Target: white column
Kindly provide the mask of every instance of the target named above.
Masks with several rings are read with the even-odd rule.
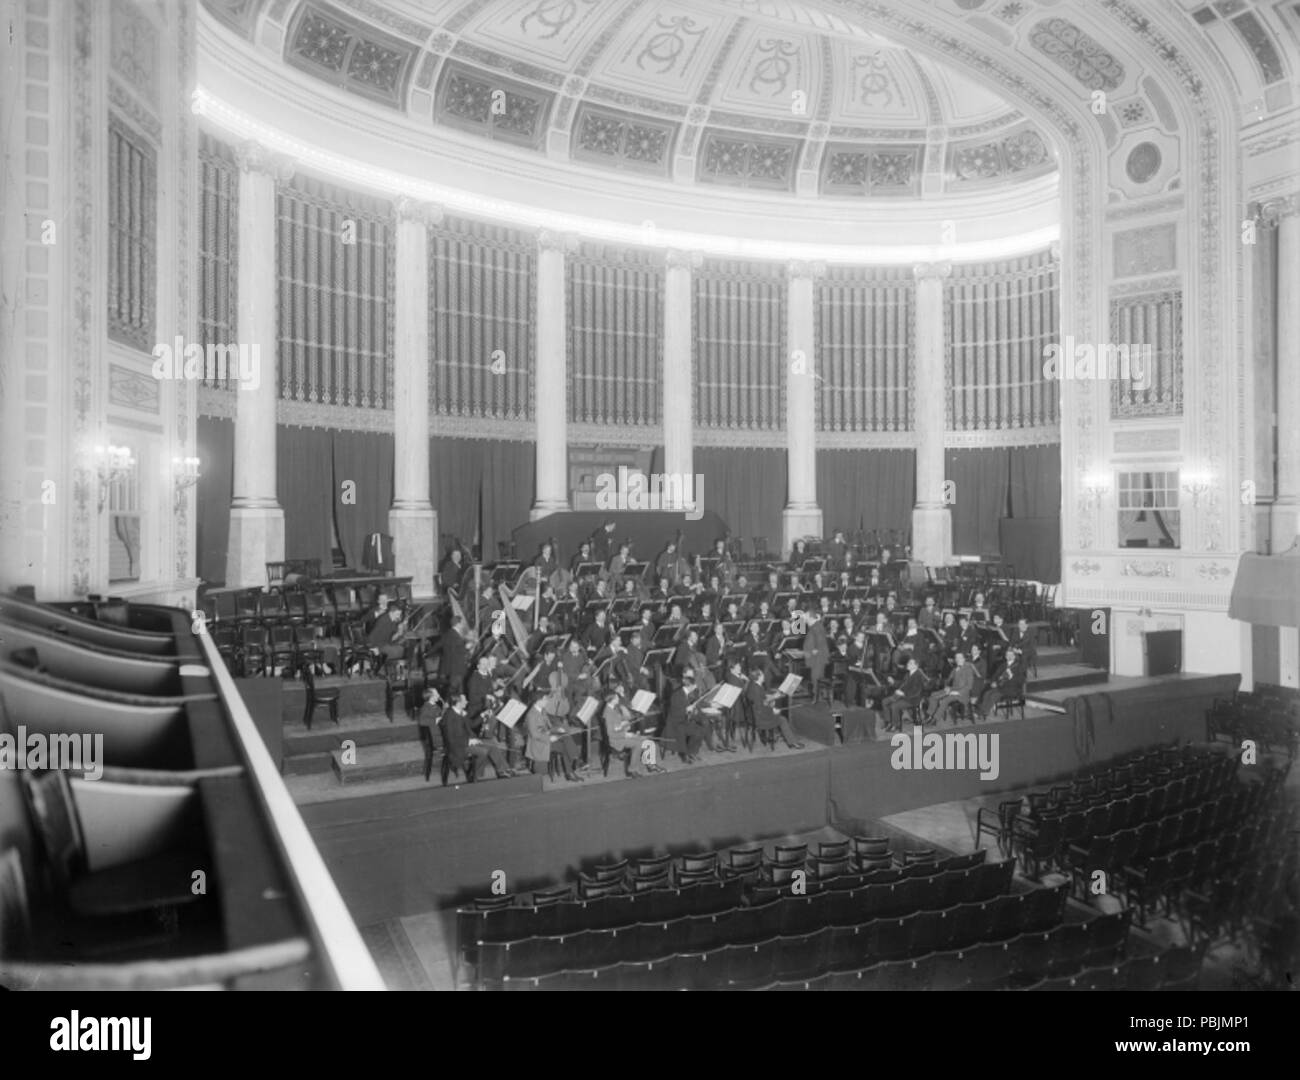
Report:
[[[404,197],[397,200],[394,377],[393,383],[395,446],[394,495],[387,526],[392,538],[396,574],[412,576],[412,593],[415,598],[432,598],[437,554],[437,515],[429,500],[430,408],[429,374],[430,354],[428,306],[428,227],[442,219],[440,209]]]
[[[693,437],[693,394],[692,361],[693,348],[692,317],[693,312],[692,269],[702,265],[703,259],[701,254],[669,251],[666,259],[663,372],[664,472],[692,480],[691,492],[694,498]]]
[[[823,514],[817,503],[816,478],[815,384],[816,379],[814,291],[815,278],[825,271],[824,265],[794,262],[788,264],[787,357],[787,440],[788,502],[783,515],[783,552],[789,553],[796,539],[805,536],[822,536]]]
[[[529,519],[535,521],[554,513],[569,510],[567,446],[566,284],[565,253],[574,243],[566,236],[544,230],[540,235],[537,271],[535,397],[536,437],[536,493]]]
[[[1277,221],[1278,290],[1277,295],[1277,396],[1275,406],[1277,421],[1277,488],[1270,515],[1271,549],[1275,554],[1287,550],[1300,534],[1300,374],[1300,364],[1296,358],[1296,343],[1300,338],[1300,196],[1293,195],[1264,205],[1263,211],[1266,217]]]
[[[915,313],[915,385],[912,389],[917,446],[916,455],[916,501],[912,522],[912,557],[928,566],[942,566],[950,562],[953,554],[951,516],[944,494],[945,467],[944,452],[945,413],[944,315],[944,280],[951,271],[950,263],[919,264],[913,268],[916,284]]]
[[[226,580],[228,586],[258,586],[266,584],[265,563],[285,558],[284,517],[276,496],[276,417],[278,394],[276,242],[276,183],[292,176],[292,166],[284,156],[273,154],[253,141],[240,146],[236,155],[240,168],[238,228],[238,342],[258,356],[256,384],[247,389],[242,381],[235,392],[235,432],[232,497]]]

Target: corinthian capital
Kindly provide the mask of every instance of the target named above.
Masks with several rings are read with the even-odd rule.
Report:
[[[930,278],[941,279],[947,278],[951,274],[952,264],[947,261],[929,263],[919,263],[914,265],[913,270],[914,278],[919,281]]]
[[[241,171],[263,173],[282,183],[291,179],[295,171],[294,160],[287,155],[273,151],[254,140],[247,140],[235,147],[235,160]]]
[[[1300,193],[1293,193],[1269,199],[1260,204],[1259,211],[1261,220],[1268,225],[1275,225],[1283,218],[1300,214]]]
[[[444,218],[444,211],[439,205],[410,198],[406,196],[399,196],[394,203],[394,210],[398,223],[409,222],[426,226],[440,225]]]
[[[787,263],[786,270],[787,276],[790,281],[805,279],[814,281],[826,273],[826,263],[821,261],[794,260]]]

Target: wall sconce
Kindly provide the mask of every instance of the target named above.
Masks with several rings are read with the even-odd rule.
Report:
[[[1082,481],[1081,489],[1085,496],[1087,503],[1091,506],[1099,505],[1110,488],[1110,477],[1103,473],[1096,472],[1085,475]]]
[[[1205,472],[1191,471],[1182,474],[1181,481],[1181,487],[1191,497],[1194,508],[1199,503],[1199,499],[1210,490],[1212,481],[1211,475]]]
[[[129,448],[111,445],[98,445],[94,447],[94,458],[99,485],[98,512],[103,512],[111,486],[128,475],[136,464]]]
[[[196,457],[173,458],[174,504],[175,511],[179,513],[183,504],[185,491],[196,484],[200,478],[200,459]]]

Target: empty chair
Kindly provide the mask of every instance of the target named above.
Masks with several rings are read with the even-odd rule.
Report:
[[[631,861],[631,873],[636,876],[646,877],[659,875],[661,872],[670,870],[675,858],[671,854],[652,858],[638,858]]]
[[[772,866],[802,868],[807,860],[807,844],[785,845],[777,844],[774,848],[773,854],[769,861]]]
[[[819,880],[826,880],[850,873],[850,856],[846,853],[837,858],[831,858],[820,856],[813,856],[812,865],[815,877]]]
[[[627,873],[630,861],[626,858],[609,864],[596,864],[586,876],[591,880],[597,882],[621,881]]]
[[[338,688],[324,688],[318,687],[310,665],[305,665],[302,669],[302,677],[305,693],[303,724],[310,730],[312,718],[316,710],[322,707],[326,708],[330,719],[336,724],[340,724],[339,707],[341,692]]]
[[[719,857],[716,851],[696,854],[685,854],[677,857],[679,871],[692,872],[716,872],[719,865]]]
[[[983,836],[987,835],[993,837],[1001,854],[1009,856],[1012,835],[1015,823],[1024,805],[1024,799],[1019,798],[999,801],[996,811],[984,806],[977,811],[976,844],[980,844]]]
[[[847,858],[850,854],[851,841],[847,839],[838,841],[820,842],[817,849],[816,856],[824,860]]]
[[[918,864],[931,864],[936,862],[938,857],[937,849],[931,848],[922,848],[920,849],[908,849],[903,851],[900,858],[896,860],[900,866],[908,867]]]
[[[532,902],[535,907],[543,907],[558,903],[570,901],[573,897],[574,887],[568,883],[534,891],[532,895]]]

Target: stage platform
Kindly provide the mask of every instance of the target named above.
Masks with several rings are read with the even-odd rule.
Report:
[[[713,511],[704,511],[698,520],[689,520],[682,511],[566,511],[553,514],[515,529],[512,536],[518,558],[529,564],[535,559],[543,542],[553,539],[557,542],[560,561],[566,566],[579,549],[581,542],[589,538],[609,520],[615,521],[615,538],[632,540],[632,554],[637,560],[653,562],[663,549],[666,540],[681,530],[683,549],[691,555],[703,554],[712,549],[714,541],[727,535],[727,524]]]
[[[332,795],[314,798],[296,786],[304,777],[287,777],[309,828],[359,926],[414,914],[486,893],[494,871],[504,871],[511,893],[563,881],[574,867],[604,857],[727,845],[815,829],[836,821],[871,820],[940,802],[983,797],[1064,777],[1081,766],[1162,742],[1203,740],[1207,704],[1235,690],[1240,676],[1180,676],[1109,683],[1103,692],[1066,697],[1065,711],[942,730],[998,735],[998,776],[981,780],[978,771],[899,770],[890,763],[895,753],[887,739],[803,750],[712,755],[695,767],[669,762],[669,773],[639,779],[552,785],[533,777],[446,788],[407,777],[381,781],[355,794],[331,777]]]

